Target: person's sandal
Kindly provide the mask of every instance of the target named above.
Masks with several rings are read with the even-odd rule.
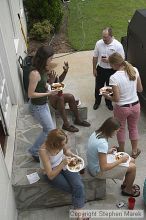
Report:
[[[140,186],[136,184],[135,183],[132,187],[133,190],[136,191],[140,191]],[[127,186],[123,184],[122,183],[121,188],[122,190]]]
[[[137,153],[135,154],[136,153],[132,153],[131,157],[135,159],[138,157],[141,152],[141,151],[138,147],[137,149]]]
[[[134,191],[131,193],[126,192],[122,190],[121,193],[123,196],[137,197],[140,196],[140,191]]]
[[[63,124],[62,129],[66,130],[70,132],[78,132],[79,130],[79,129],[72,125],[68,126],[68,127],[64,125]]]
[[[89,122],[85,121],[74,121],[74,124],[81,126],[88,127],[91,125]]]

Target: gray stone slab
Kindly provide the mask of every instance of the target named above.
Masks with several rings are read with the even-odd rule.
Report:
[[[13,187],[15,195],[16,201],[17,209],[22,210],[38,209],[62,206],[72,204],[71,197],[72,196],[68,193],[63,192],[51,186],[44,177],[39,168],[37,169],[23,169],[23,170],[18,168],[16,171],[17,171],[17,180],[15,177],[15,182],[13,182]],[[82,179],[84,183],[86,196],[86,201],[90,201],[98,199],[105,197],[106,190],[106,181],[91,177],[89,174],[86,173],[82,175]],[[40,179],[37,183],[31,184],[30,185],[27,179],[25,175],[35,172],[36,170],[39,175]]]

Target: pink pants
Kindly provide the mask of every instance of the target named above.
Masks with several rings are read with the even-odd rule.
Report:
[[[138,140],[139,135],[138,134],[138,129],[137,127],[140,115],[140,105],[139,103],[133,106],[132,105],[129,107],[121,107],[117,105],[114,106],[114,116],[118,119],[121,124],[120,128],[117,134],[118,143],[119,142],[125,142],[126,134],[126,130],[125,125],[126,127],[126,120],[128,126],[129,136],[130,140]]]

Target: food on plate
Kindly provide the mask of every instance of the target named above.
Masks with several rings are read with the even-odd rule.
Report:
[[[105,91],[110,93],[111,91],[112,93],[112,89],[110,88],[106,88],[106,90]]]
[[[113,93],[112,88],[113,87],[102,87],[100,90],[100,94],[104,93],[111,94]]]
[[[74,170],[79,171],[81,167],[83,164],[83,163],[81,159],[77,157],[73,157],[70,159],[70,163],[69,161],[68,166],[70,170]]]
[[[115,154],[115,159],[118,160],[124,156],[124,153],[120,153],[116,155]]]
[[[54,83],[51,85],[51,89],[54,90],[62,90],[64,87],[64,83]]]

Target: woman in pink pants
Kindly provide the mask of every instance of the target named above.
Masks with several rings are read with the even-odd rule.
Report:
[[[143,88],[142,87],[141,81],[138,70],[129,63],[123,59],[121,55],[117,53],[113,53],[109,58],[109,62],[111,66],[113,69],[117,70],[110,78],[110,86],[112,86],[113,94],[113,96],[110,96],[106,93],[102,94],[108,99],[114,102],[115,102],[114,111],[114,116],[120,121],[121,125],[121,126],[117,134],[117,137],[119,145],[119,151],[124,151],[125,143],[125,135],[126,131],[125,130],[126,124],[127,122],[129,133],[129,137],[131,142],[132,148],[132,155],[130,155],[134,158],[137,158],[141,151],[140,150],[137,146],[138,144],[138,130],[137,126],[140,115],[140,105],[138,97],[137,92],[142,92]]]

